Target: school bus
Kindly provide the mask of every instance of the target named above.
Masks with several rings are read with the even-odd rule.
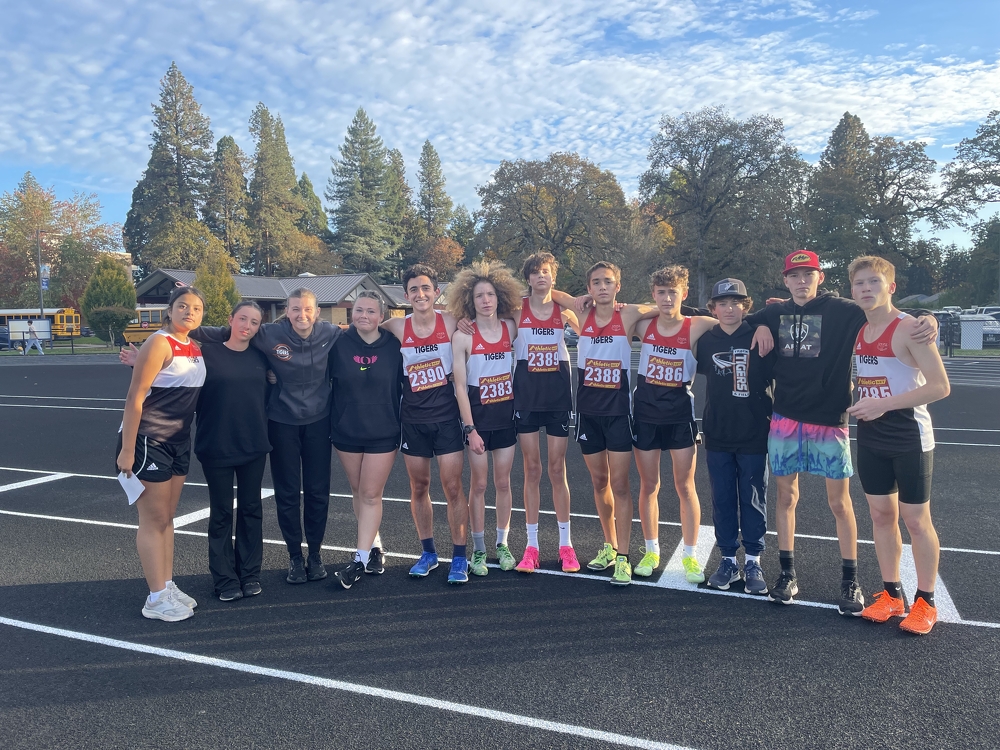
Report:
[[[142,344],[154,333],[162,327],[166,319],[164,314],[167,308],[165,304],[159,305],[141,305],[136,307],[136,316],[128,325],[123,334],[124,340],[128,343]]]
[[[45,308],[44,313],[45,319],[49,321],[53,338],[59,338],[80,336],[81,325],[80,316],[73,308]],[[24,309],[0,309],[0,326],[9,326],[11,321],[24,321],[37,320],[41,317],[39,308],[26,308]]]

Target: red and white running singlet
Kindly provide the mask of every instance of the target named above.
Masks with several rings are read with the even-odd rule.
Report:
[[[695,420],[694,399],[690,386],[696,374],[697,362],[691,348],[691,318],[685,318],[677,332],[669,337],[659,332],[656,318],[650,321],[642,341],[636,387],[634,395],[634,420],[652,424],[675,424],[688,423]]]
[[[901,313],[874,342],[867,342],[864,336],[870,324],[864,325],[858,335],[855,347],[856,378],[858,398],[882,398],[911,391],[925,384],[925,378],[919,369],[905,364],[896,357],[892,348],[892,337],[899,323],[906,315]],[[858,421],[857,436],[858,444],[882,453],[899,454],[915,451],[928,452],[935,447],[932,424],[926,404],[910,408],[888,411],[876,420],[862,420]]]
[[[518,335],[514,342],[514,349],[516,361],[514,381],[514,403],[516,411],[523,412],[572,411],[572,398],[569,357],[564,338],[564,326],[559,305],[553,302],[551,316],[547,319],[539,319],[531,311],[530,298],[525,297],[518,320]]]
[[[620,416],[630,414],[631,393],[629,378],[631,347],[619,312],[615,311],[607,325],[598,326],[596,322],[596,309],[591,309],[581,329],[577,347],[578,379],[577,412],[592,416]]]
[[[172,356],[170,363],[156,374],[142,406],[142,412],[137,433],[164,443],[184,443],[190,439],[190,429],[201,388],[205,382],[206,372],[204,358],[196,342],[190,339],[185,343],[178,340],[163,330],[158,330],[152,336],[165,336],[171,348]]]
[[[453,356],[452,347],[443,316],[435,311],[436,321],[434,331],[426,338],[419,338],[414,331],[412,324],[412,314],[405,317],[403,339],[400,347],[405,378],[400,416],[402,422],[413,424],[431,424],[459,417],[458,406],[451,380],[453,368]]]
[[[512,426],[514,407],[514,393],[512,371],[513,355],[509,329],[501,320],[502,334],[500,340],[491,343],[484,338],[476,324],[472,339],[471,352],[467,366],[467,377],[468,391],[474,426],[479,430],[505,429]]]

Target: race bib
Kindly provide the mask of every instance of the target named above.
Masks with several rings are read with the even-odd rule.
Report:
[[[418,392],[442,386],[447,383],[447,376],[440,357],[426,362],[417,363],[409,366],[407,370],[411,391]]]
[[[643,373],[646,382],[653,385],[671,387],[682,387],[684,373],[683,360],[674,360],[652,355],[648,359],[647,371]]]
[[[589,387],[616,389],[621,389],[621,371],[622,365],[621,361],[603,360],[593,360],[588,358],[585,362],[584,379],[584,386]]]
[[[555,372],[559,370],[560,361],[558,344],[555,343],[551,344],[529,344],[527,363],[529,372]]]
[[[858,390],[860,398],[885,398],[892,395],[888,380],[885,376],[871,377],[858,376],[857,381]]]
[[[482,377],[479,379],[480,403],[485,405],[503,402],[513,399],[513,385],[510,373],[503,373],[498,375]]]

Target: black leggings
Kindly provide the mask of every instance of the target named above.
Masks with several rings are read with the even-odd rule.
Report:
[[[888,455],[877,452],[859,444],[857,451],[857,471],[865,493],[871,495],[890,495],[898,492],[898,502],[906,504],[922,504],[930,501],[933,464],[933,451],[914,451],[898,455]]]
[[[304,425],[288,425],[271,420],[268,424],[268,434],[272,449],[270,456],[272,477],[274,484],[277,518],[282,535],[291,557],[302,556],[301,543],[304,534],[310,553],[319,553],[324,538],[327,521],[331,475],[332,450],[329,435],[329,419],[325,417],[315,422]]]
[[[209,546],[209,563],[216,594],[229,590],[240,589],[244,583],[259,582],[263,547],[261,485],[267,454],[240,466],[203,466],[210,497],[210,515],[208,532]],[[233,484],[234,476],[237,484],[236,535],[235,551],[232,540],[233,528]]]

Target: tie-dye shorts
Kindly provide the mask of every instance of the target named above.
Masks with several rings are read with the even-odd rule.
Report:
[[[768,443],[768,451],[772,473],[776,476],[786,476],[798,473],[809,473],[837,480],[851,477],[854,473],[852,463],[848,428],[809,424],[781,416],[776,413],[772,415]]]

